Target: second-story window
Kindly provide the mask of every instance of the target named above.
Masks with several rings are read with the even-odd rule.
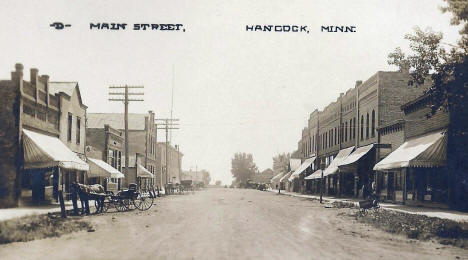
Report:
[[[372,114],[372,126],[371,133],[372,137],[375,137],[375,112],[373,109]]]
[[[334,144],[337,145],[337,129],[335,126],[334,131]]]
[[[79,117],[77,117],[76,128],[76,143],[79,144],[80,144],[81,126],[81,118]]]
[[[353,139],[357,138],[356,137],[356,119],[354,116],[353,121]]]
[[[345,143],[347,141],[348,133],[347,128],[348,130],[348,125],[346,121],[345,124],[345,133],[344,137],[345,139]]]
[[[361,117],[361,123],[360,130],[361,140],[363,140],[364,136],[363,132],[364,118],[362,114]]]
[[[369,115],[367,112],[366,121],[366,139],[370,138],[369,137]]]
[[[70,113],[68,113],[67,131],[67,141],[71,142],[72,138],[72,114]]]

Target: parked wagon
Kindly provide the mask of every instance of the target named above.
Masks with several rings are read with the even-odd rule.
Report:
[[[118,212],[134,209],[136,208],[142,211],[150,209],[154,203],[154,199],[157,195],[152,192],[142,192],[137,190],[137,184],[130,184],[128,189],[119,191],[115,196],[113,192],[105,192],[101,185],[92,185],[74,184],[80,196],[82,203],[86,205],[86,212],[89,213],[88,199],[91,199],[95,201],[96,213],[107,212],[110,206],[113,206]]]

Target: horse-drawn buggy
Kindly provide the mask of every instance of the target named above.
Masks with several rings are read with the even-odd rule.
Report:
[[[192,183],[192,180],[181,180],[180,186],[181,192],[187,191],[191,191],[194,192],[194,187]]]
[[[97,213],[107,212],[110,207],[114,207],[118,211],[125,211],[137,208],[142,211],[150,209],[154,203],[154,199],[156,196],[155,192],[149,191],[137,191],[137,184],[129,184],[128,189],[120,191],[116,194],[112,192],[106,192],[102,186],[98,184],[90,185],[75,183],[74,187],[80,198],[82,206],[82,214],[86,212],[88,214],[90,213],[89,208],[89,200],[94,200]]]

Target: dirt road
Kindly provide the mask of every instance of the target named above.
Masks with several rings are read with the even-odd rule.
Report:
[[[328,209],[314,201],[252,190],[209,188],[192,194],[176,195],[158,199],[155,207],[145,212],[107,213],[86,218],[95,228],[94,232],[79,232],[56,238],[4,245],[0,247],[0,259],[6,259],[289,259],[445,259],[468,258],[468,250],[433,243],[410,240],[404,237],[390,234],[356,222],[352,219],[341,215],[345,209]]]

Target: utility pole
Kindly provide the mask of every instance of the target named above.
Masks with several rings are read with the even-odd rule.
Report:
[[[178,119],[167,118],[164,118],[160,119],[154,119],[157,121],[155,125],[160,125],[163,127],[157,127],[158,130],[165,130],[166,139],[165,152],[165,158],[166,174],[165,179],[166,185],[168,182],[168,175],[169,171],[168,158],[169,138],[168,133],[169,135],[169,130],[179,129],[178,126],[179,124],[175,122],[180,120]],[[165,191],[167,195],[167,188]],[[162,184],[161,182],[161,186],[162,188]]]
[[[109,97],[109,101],[123,101],[125,106],[124,116],[125,130],[125,171],[124,173],[127,178],[128,175],[129,151],[128,124],[128,106],[130,101],[144,101],[144,98],[130,98],[133,96],[143,96],[145,92],[129,92],[129,89],[143,89],[145,86],[131,86],[126,85],[122,86],[110,86],[108,90],[121,90],[117,92],[109,92],[109,96],[117,96],[115,97]],[[135,173],[135,181],[137,180],[136,171]],[[123,88],[123,93],[122,91]]]

